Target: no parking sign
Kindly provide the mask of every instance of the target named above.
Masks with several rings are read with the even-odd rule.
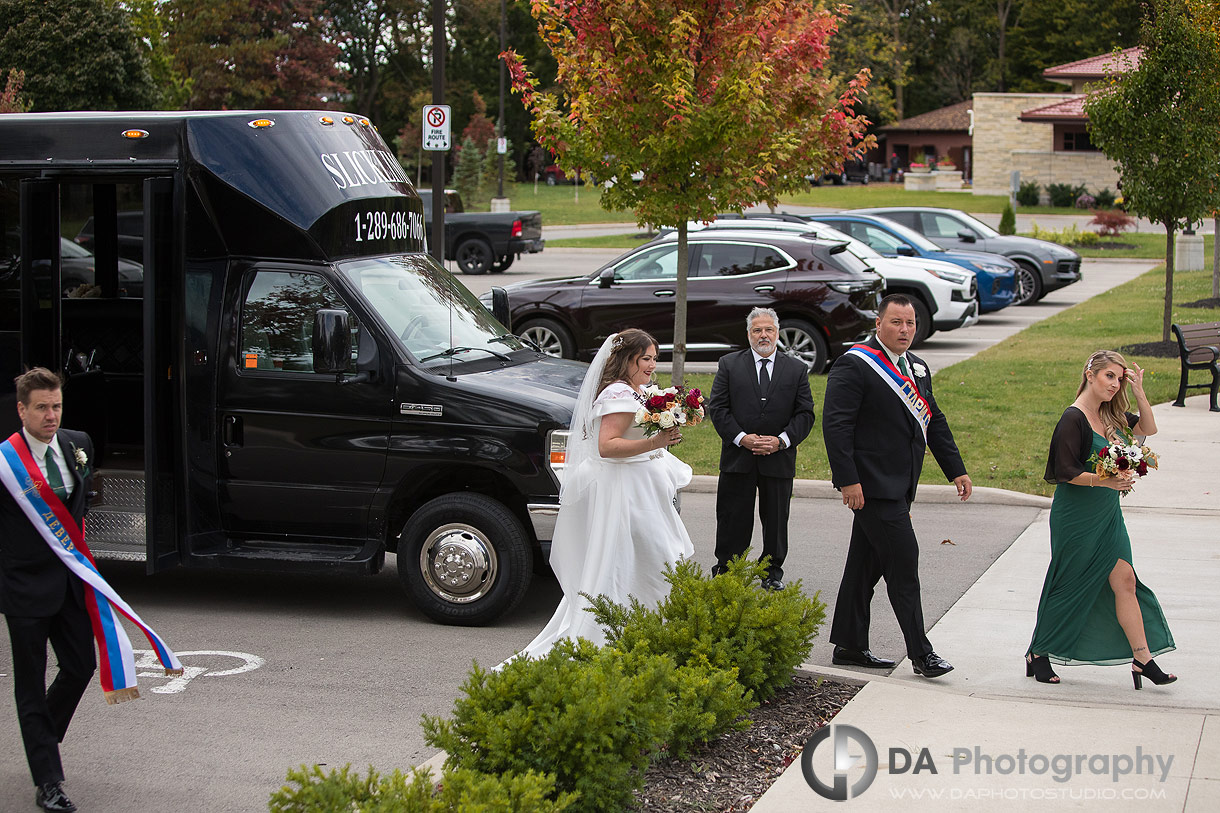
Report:
[[[446,151],[450,149],[451,135],[451,124],[450,105],[433,105],[423,106],[422,148],[427,151]]]

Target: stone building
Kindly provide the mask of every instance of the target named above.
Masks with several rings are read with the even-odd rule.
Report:
[[[1087,131],[1087,117],[1084,112],[1085,86],[1116,71],[1124,72],[1138,65],[1141,49],[1132,48],[1115,54],[1106,54],[1046,69],[1042,75],[1049,81],[1067,85],[1070,91],[1061,93],[975,93],[973,99],[973,189],[976,194],[1008,194],[1011,186],[1011,172],[1020,172],[1020,181],[1036,181],[1044,191],[1049,184],[1065,183],[1084,186],[1090,192],[1117,190],[1118,177],[1112,162],[1090,143]]]

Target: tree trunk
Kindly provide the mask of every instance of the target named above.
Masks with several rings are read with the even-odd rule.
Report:
[[[1174,258],[1174,239],[1175,233],[1174,224],[1170,222],[1164,223],[1166,231],[1166,258],[1165,289],[1163,318],[1162,341],[1170,342],[1170,329],[1172,318],[1173,286]]]
[[[1212,298],[1220,298],[1220,212],[1214,217],[1213,240],[1213,270],[1212,293]]]
[[[678,225],[678,240],[676,284],[671,381],[673,386],[679,386],[683,383],[686,348],[687,300],[687,286],[689,262],[688,223],[684,218]]]

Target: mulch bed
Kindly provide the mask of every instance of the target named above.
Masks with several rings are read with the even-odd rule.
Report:
[[[1128,345],[1118,348],[1118,352],[1125,356],[1131,355],[1148,356],[1158,358],[1179,358],[1179,353],[1176,341],[1158,341]]]
[[[1110,241],[1099,241],[1099,242],[1086,246],[1077,243],[1077,247],[1085,247],[1093,249],[1108,250],[1124,250],[1137,248],[1136,244],[1131,244],[1127,243]]]
[[[690,813],[694,811],[715,811],[725,813],[748,810],[799,755],[815,730],[824,725],[859,691],[859,686],[823,681],[804,673],[797,673],[790,686],[776,692],[772,699],[750,713],[753,724],[745,730],[730,732],[693,751],[688,761],[669,759],[653,764],[645,773],[645,785],[636,795],[636,810],[648,813]]]

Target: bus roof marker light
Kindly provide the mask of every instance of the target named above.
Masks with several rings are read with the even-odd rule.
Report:
[[[366,127],[370,126],[370,121],[367,119],[362,118],[360,121],[361,124]]]
[[[352,125],[356,122],[354,117],[349,115],[345,115],[342,120],[345,124]]]
[[[330,126],[334,124],[334,119],[329,116],[320,116],[319,120],[321,124],[326,126]]]
[[[141,139],[149,137],[150,133],[147,131],[142,129],[132,128],[123,131],[121,135],[125,138],[130,139]]]
[[[275,123],[272,119],[262,118],[260,119],[256,119],[248,122],[248,126],[255,129],[263,129],[273,127]]]

